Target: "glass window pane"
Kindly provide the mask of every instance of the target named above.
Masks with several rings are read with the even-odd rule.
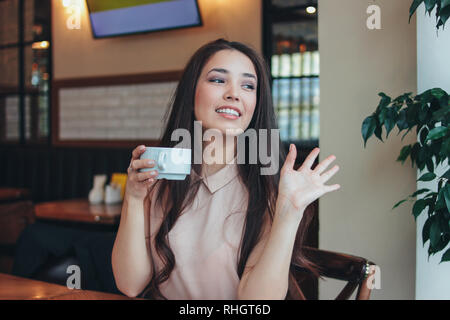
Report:
[[[25,99],[25,137],[28,141],[31,137],[32,123],[32,116],[31,112],[32,110],[31,105],[30,101],[31,102],[30,96],[26,96]]]
[[[34,2],[35,4],[34,0],[25,0],[24,7],[24,41],[32,41],[33,39],[33,29],[35,17]]]
[[[2,141],[13,142],[19,141],[20,131],[20,124],[19,99],[19,95],[2,95],[0,98],[0,123],[2,124],[0,132],[0,138]],[[32,114],[33,110],[31,105],[32,99],[30,96],[25,96],[25,135],[26,139],[31,139],[34,127]]]
[[[38,106],[39,110],[38,119],[38,137],[41,138],[47,138],[49,135],[49,105],[50,101],[48,93],[43,95],[39,95],[39,99]]]
[[[19,141],[19,97],[16,95],[12,96],[0,96],[0,114],[1,120],[4,125],[1,133],[2,140],[9,141]]]
[[[1,73],[0,82],[0,92],[9,92],[18,90],[18,48],[4,48],[0,50],[0,75]]]
[[[30,141],[35,142],[44,138],[48,137],[48,117],[49,101],[48,94],[32,93],[34,94],[26,94],[26,139]]]
[[[33,41],[41,41],[45,40],[50,41],[50,0],[34,0],[34,20],[32,21],[33,25],[32,27],[34,36]]]
[[[33,46],[25,46],[25,87],[28,92],[34,92],[38,91],[42,93],[48,91],[49,67],[49,48],[44,48],[49,45],[48,42],[37,42],[33,43]]]
[[[0,1],[0,45],[8,44],[12,43],[16,43],[19,41],[18,38],[18,0],[9,0],[7,1]]]

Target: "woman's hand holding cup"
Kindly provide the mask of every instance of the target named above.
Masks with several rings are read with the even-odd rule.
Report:
[[[158,173],[156,170],[152,170],[144,172],[138,171],[141,169],[152,168],[156,166],[155,160],[144,159],[140,159],[140,157],[146,150],[145,146],[141,145],[136,148],[132,151],[132,156],[129,167],[127,170],[128,174],[126,185],[125,194],[125,198],[131,198],[139,200],[143,200],[147,195],[151,186],[155,183]]]

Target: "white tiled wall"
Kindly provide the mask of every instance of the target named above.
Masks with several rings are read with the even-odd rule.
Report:
[[[60,127],[60,140],[105,140],[160,139],[164,127],[163,118],[170,100],[178,82],[165,82],[165,83],[131,85],[122,85],[76,88],[62,88],[59,93]]]

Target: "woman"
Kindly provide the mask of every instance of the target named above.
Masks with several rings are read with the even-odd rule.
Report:
[[[214,149],[222,161],[193,163],[191,174],[183,181],[156,179],[157,171],[139,172],[141,168],[153,168],[155,164],[139,159],[145,148],[139,146],[132,153],[120,224],[112,254],[112,265],[117,287],[128,296],[142,296],[157,299],[285,299],[288,289],[289,269],[292,258],[315,273],[315,267],[298,251],[293,253],[297,230],[302,238],[312,217],[303,215],[306,207],[324,194],[339,189],[339,185],[323,185],[338,171],[338,166],[325,170],[336,157],[330,155],[312,170],[313,163],[319,152],[318,147],[312,151],[298,170],[293,169],[297,149],[291,144],[287,158],[282,149],[270,156],[272,161],[284,165],[275,175],[262,175],[261,170],[264,166],[258,158],[256,164],[236,164],[237,154],[236,142],[241,132],[265,129],[271,142],[271,134],[276,125],[271,96],[268,69],[263,59],[252,49],[241,43],[218,39],[199,48],[187,64],[174,96],[166,128],[159,146],[174,147],[177,141],[171,141],[172,132],[180,127],[191,132],[191,144],[197,152],[198,141],[194,141],[194,121],[201,121],[203,129],[215,129],[224,136],[223,150]],[[201,139],[203,150],[207,149],[217,139]]]

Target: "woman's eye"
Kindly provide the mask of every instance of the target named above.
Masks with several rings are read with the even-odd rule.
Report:
[[[218,78],[212,78],[214,79],[210,79],[209,82],[214,83],[222,83],[226,82],[222,79]],[[252,84],[244,84],[243,86],[251,90],[254,90],[255,88],[256,87]]]
[[[210,82],[219,83],[223,83],[223,80],[221,79],[215,78],[208,81]]]

